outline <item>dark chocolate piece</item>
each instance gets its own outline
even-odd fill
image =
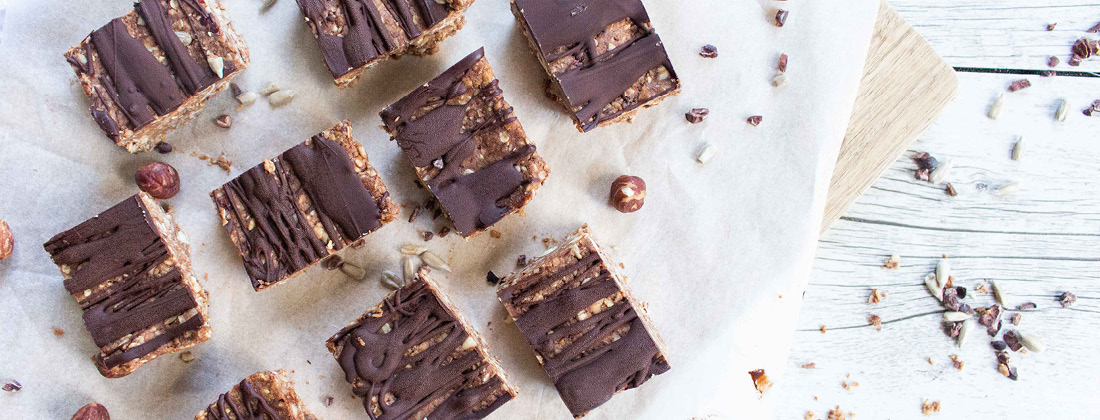
[[[158,234],[141,199],[135,195],[95,217],[49,240],[44,246],[55,263],[71,267],[70,277],[63,282],[70,295],[85,297],[80,301],[85,324],[96,345],[102,348],[132,334],[160,324],[171,317],[183,315],[199,306],[189,288],[184,284],[178,266],[154,275],[154,270],[170,257],[166,244]],[[197,331],[205,322],[200,312],[182,323],[166,329],[140,345],[110,354],[96,356],[97,362],[109,369],[146,355],[190,331]]]
[[[413,166],[420,168],[431,167],[439,173],[424,181],[461,234],[465,237],[493,224],[515,209],[509,199],[529,182],[516,167],[517,162],[530,157],[537,150],[533,144],[527,144],[511,152],[503,158],[480,168],[469,168],[463,164],[478,151],[478,136],[517,121],[512,108],[503,101],[502,92],[496,79],[474,92],[470,92],[463,79],[485,55],[482,48],[469,55],[434,79],[384,110],[380,114],[387,130],[391,133]],[[505,105],[488,107],[492,110],[478,116],[480,123],[470,126],[466,124],[474,104],[498,104]]]
[[[706,44],[701,48],[700,55],[705,58],[718,58],[718,50],[716,46],[710,44]]]
[[[382,305],[340,331],[329,340],[329,346],[345,374],[345,379],[353,385],[353,394],[362,399],[368,416],[375,420],[419,418],[440,419],[478,419],[486,416],[513,398],[510,388],[496,369],[477,348],[477,344],[464,324],[441,299],[433,285],[421,278],[398,289],[385,299]]]
[[[217,205],[239,226],[244,227],[245,239],[234,243],[239,247],[254,288],[258,290],[278,282],[289,275],[305,268],[330,254],[329,249],[337,250],[382,226],[381,213],[386,196],[377,202],[365,186],[343,146],[332,140],[317,135],[283,153],[280,157],[255,166],[224,186],[224,200],[212,194]],[[307,217],[297,205],[302,194],[307,197],[330,242],[325,243],[319,238]],[[246,220],[234,209],[242,206],[250,217]]]
[[[282,416],[273,408],[259,391],[246,379],[239,383],[238,388],[243,404],[238,404],[236,400],[232,398],[228,392],[221,394],[216,402],[206,409],[206,418],[214,420],[282,420]]]
[[[143,127],[154,120],[154,115],[164,115],[176,109],[183,103],[183,93],[176,83],[169,68],[159,62],[141,42],[131,36],[120,18],[116,18],[106,25],[91,34],[91,39],[101,62],[113,83],[103,83],[113,99],[120,105],[120,109],[136,129]]]
[[[548,63],[570,56],[577,61],[564,71],[553,75],[580,123],[584,132],[590,131],[601,123],[642,106],[645,102],[628,103],[621,109],[607,107],[647,73],[662,66],[667,70],[672,81],[678,79],[659,37],[653,29],[643,4],[638,0],[603,1],[587,2],[581,8],[575,2],[538,0],[513,0],[543,59]],[[594,39],[612,25],[627,19],[637,29],[631,37],[607,51],[600,52]],[[679,88],[678,80],[668,90],[654,94],[651,98],[657,98]]]
[[[326,64],[334,77],[339,77],[369,62],[379,56],[388,54],[399,46],[386,27],[381,14],[374,1],[366,0],[336,0],[338,9],[342,10],[347,31],[341,36],[326,33],[316,22],[322,22],[335,17],[327,8],[327,4],[333,1],[315,0],[296,0],[302,13],[311,24],[311,28],[319,42]],[[387,10],[399,19],[399,24],[407,37],[411,39],[440,22],[448,15],[449,11],[447,7],[433,0],[380,0]]]

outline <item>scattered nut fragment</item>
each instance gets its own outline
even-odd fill
[[[214,121],[217,126],[228,129],[232,127],[233,120],[231,116],[226,114],[223,114],[216,117]]]
[[[1058,57],[1054,56],[1050,56],[1048,59],[1048,66],[1054,68],[1052,67],[1056,67],[1060,62],[1060,60]]]
[[[870,325],[874,326],[877,330],[881,331],[882,320],[880,316],[873,314],[869,316],[868,321]]]
[[[954,197],[958,195],[958,193],[951,183],[947,183],[945,186],[945,192],[950,196]]]
[[[425,251],[419,255],[420,257],[425,264],[434,269],[440,270],[446,272],[451,272],[452,270],[450,266],[440,257],[436,254],[430,251]]]
[[[685,117],[688,122],[692,124],[697,124],[701,122],[706,119],[709,114],[709,109],[705,108],[694,108],[685,114]]]
[[[1066,291],[1059,297],[1059,301],[1062,307],[1066,308],[1076,302],[1077,298],[1072,292]]]
[[[1021,184],[1017,181],[1012,181],[995,189],[992,193],[995,196],[999,196],[1001,197],[1013,194],[1017,192],[1021,189]]]
[[[1055,115],[1055,120],[1061,122],[1065,122],[1066,118],[1068,112],[1069,104],[1068,100],[1064,98],[1060,99],[1058,108]]]
[[[716,153],[716,149],[714,145],[710,143],[706,143],[703,147],[697,154],[696,159],[698,163],[703,164],[707,163]]]
[[[1002,91],[994,101],[990,107],[987,114],[988,118],[995,120],[999,118],[1004,106],[1005,98],[1004,94]]]
[[[890,258],[886,260],[883,267],[887,269],[895,269],[899,267],[901,259],[900,255],[896,254],[892,254]]]
[[[854,418],[854,414],[850,413],[844,413],[838,405],[834,409],[830,409],[827,416],[827,420],[849,420],[849,415]]]
[[[789,77],[786,72],[781,72],[776,74],[771,82],[774,87],[783,87],[789,83]]]
[[[929,180],[933,185],[937,185],[944,181],[947,177],[950,172],[953,168],[953,160],[949,158],[939,165],[931,172],[929,176]]]
[[[1082,111],[1083,114],[1087,116],[1092,116],[1100,113],[1100,100],[1094,100],[1090,106]]]
[[[1009,331],[1004,334],[1003,339],[1007,347],[1013,351],[1019,351],[1023,346],[1019,337],[1016,331]]]
[[[788,61],[788,55],[782,52],[777,63],[777,71],[781,73],[785,73],[787,69]]]
[[[243,92],[235,97],[237,101],[241,104],[241,107],[245,107],[250,106],[254,104],[258,98],[257,94],[253,92]]]
[[[1049,31],[1053,31],[1057,25],[1057,23],[1051,23],[1046,25],[1046,30]]]
[[[208,64],[210,68],[218,77],[220,79],[224,77],[224,58],[216,56],[211,56],[207,58]]]
[[[748,372],[753,380],[754,386],[757,391],[761,395],[768,391],[773,384],[767,377],[764,369],[756,369]]]
[[[21,390],[22,386],[20,382],[16,380],[12,379],[0,387],[3,391],[8,392],[17,392]]]
[[[192,352],[190,351],[185,351],[179,354],[179,356],[180,360],[185,363],[189,363],[193,362],[196,358]]]
[[[617,210],[622,213],[631,213],[638,210],[643,207],[646,196],[646,184],[644,180],[636,176],[622,175],[615,179],[611,185],[609,203]]]
[[[498,239],[502,237],[502,233],[500,231],[494,230],[490,230],[489,234],[491,235],[489,236],[495,239]]]
[[[187,32],[177,31],[176,30],[175,34],[180,40],[184,45],[189,45],[193,42],[193,38],[191,34]]]
[[[61,328],[53,328],[52,330],[53,334],[57,337],[63,337],[65,334],[65,330]]]
[[[1036,304],[1032,302],[1025,302],[1025,303],[1018,305],[1016,309],[1020,311],[1032,310],[1037,308]]]
[[[82,407],[72,416],[71,420],[109,420],[110,418],[108,411],[104,406],[98,403],[91,403]]]
[[[877,304],[881,302],[881,300],[887,296],[887,292],[883,291],[879,291],[881,289],[873,288],[869,297],[868,302],[870,304]]]
[[[284,105],[288,103],[292,100],[296,93],[295,91],[291,90],[280,90],[275,92],[268,96],[268,99],[272,106],[280,106]]]
[[[174,148],[171,144],[162,141],[156,144],[154,148],[155,151],[162,154],[167,154],[172,152]]]
[[[330,395],[325,395],[327,396],[323,397],[322,402],[325,407],[330,407],[334,402],[334,397]]]
[[[759,115],[755,115],[747,118],[747,123],[754,126],[758,126],[762,123],[763,117],[764,116]]]
[[[1072,49],[1073,55],[1069,62],[1069,65],[1074,66],[1079,66],[1080,62],[1097,54],[1099,48],[1097,41],[1091,40],[1087,38],[1081,38],[1074,42]]]
[[[778,27],[782,27],[784,26],[789,14],[789,11],[782,9],[778,9],[775,18],[775,25]]]
[[[950,358],[953,362],[953,366],[958,370],[962,370],[963,367],[965,362],[964,362],[960,360],[958,355],[951,355]]]
[[[177,170],[167,163],[154,161],[143,165],[138,168],[135,174],[135,180],[140,189],[145,192],[158,199],[168,199],[173,197],[179,192],[180,184],[180,179]]]
[[[806,363],[801,365],[800,367],[804,369],[811,369],[816,368],[816,363],[814,362],[809,362],[811,363]]]
[[[718,58],[718,50],[716,46],[709,44],[705,44],[701,49],[699,55],[705,58]]]
[[[1022,320],[1022,314],[1020,313],[1016,313],[1012,316],[1011,321],[1011,323],[1015,326],[1019,326],[1019,325]]]
[[[941,406],[939,401],[933,401],[925,400],[922,404],[921,411],[923,415],[928,416],[940,412]]]
[[[1013,81],[1008,88],[1008,92],[1015,92],[1027,88],[1031,86],[1031,82],[1027,79],[1018,79],[1020,80]]]
[[[819,329],[822,334],[826,333],[827,329],[826,325],[822,324]]]
[[[9,225],[4,220],[0,220],[0,260],[4,260],[12,255],[14,246],[14,237]]]

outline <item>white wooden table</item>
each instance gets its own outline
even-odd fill
[[[1100,95],[1100,60],[1092,59],[1075,68],[1066,65],[1072,42],[1100,20],[1100,3],[1081,0],[893,0],[892,4],[959,72],[962,92],[939,119],[822,238],[782,384],[766,396],[777,401],[776,419],[802,419],[809,410],[822,419],[835,405],[861,419],[919,419],[923,400],[941,401],[942,410],[932,418],[1079,419],[1100,417],[1100,117],[1085,117],[1080,111]],[[961,349],[940,329],[942,308],[921,283],[943,254],[950,258],[956,283],[972,291],[967,300],[973,307],[993,305],[992,295],[973,293],[978,285],[994,279],[1008,292],[1010,307],[1030,300],[1040,309],[1025,313],[1018,328],[1005,321],[1005,328],[1037,333],[1049,347],[1044,353],[1012,354],[1011,364],[1019,369],[1019,381],[1008,380],[997,371],[996,357],[983,328],[975,332]],[[915,180],[910,156],[920,150],[955,163],[948,179],[958,191],[957,198],[946,195],[942,187]],[[1009,94],[1001,118],[992,121],[985,116],[990,103],[1013,79],[1030,78],[1033,87]],[[1047,69],[1047,58],[1055,54],[1064,63],[1055,70],[1078,71],[1072,76],[1041,77],[1032,73]],[[1023,135],[1028,147],[1021,161],[1009,159],[1016,135]],[[1059,123],[1053,119],[1060,97],[1071,100],[1067,122]],[[1000,198],[991,191],[1014,180],[1023,184],[1020,192]],[[1064,291],[1072,291],[1080,300],[1063,310],[1056,298]],[[901,267],[890,271],[881,266],[893,253],[902,255]],[[890,293],[880,304],[867,303],[872,287]],[[867,323],[871,314],[882,317],[881,331]],[[952,366],[951,354],[965,363],[961,371]],[[848,390],[841,386],[844,381],[860,384]],[[1054,31],[1046,31],[1046,24],[1058,22]],[[815,369],[800,368],[813,361]]]

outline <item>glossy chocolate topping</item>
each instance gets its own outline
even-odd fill
[[[105,84],[110,90],[111,95],[118,104],[122,112],[136,129],[144,126],[153,121],[154,115],[163,115],[181,106],[184,95],[168,67],[161,64],[141,42],[130,35],[121,19],[117,18],[91,34],[91,40],[111,83]]]
[[[669,371],[669,365],[628,300],[624,299],[582,320],[577,318],[579,312],[621,291],[597,253],[593,252],[569,265],[530,276],[498,292],[500,300],[521,314],[516,318],[517,326],[542,360],[544,368],[554,383],[561,397],[574,416],[582,415],[610,399],[617,392],[639,386],[651,377]],[[548,293],[547,289],[560,280],[566,284]],[[608,343],[615,334],[622,337]],[[541,299],[536,296],[541,293],[546,293]]]
[[[419,168],[434,167],[440,171],[425,182],[462,235],[467,236],[496,222],[513,210],[507,203],[508,198],[522,188],[527,181],[516,167],[517,162],[535,152],[535,146],[527,145],[519,148],[498,161],[481,168],[469,168],[463,164],[477,152],[479,134],[489,134],[517,120],[511,107],[504,103],[498,81],[494,79],[473,93],[463,80],[479,61],[484,60],[484,48],[478,50],[444,72],[439,76],[381,112],[382,120],[412,164]],[[487,141],[500,142],[495,137]]]
[[[329,254],[329,246],[336,250],[381,227],[381,209],[386,197],[376,201],[364,185],[347,153],[340,144],[319,135],[290,149],[271,161],[274,171],[269,173],[264,164],[257,165],[223,186],[225,193],[225,201],[213,194],[216,205],[232,218],[226,226],[232,236],[236,227],[246,236],[244,241],[235,241],[244,257],[245,268],[257,290],[280,281],[287,276],[305,268]],[[331,244],[320,239],[303,211],[297,204],[303,194],[307,197],[316,216]],[[237,207],[243,208],[248,218],[238,213]]]
[[[459,351],[469,336],[455,316],[441,304],[433,289],[425,281],[415,281],[399,289],[385,299],[383,312],[380,317],[367,317],[343,329],[332,338],[340,350],[336,356],[348,382],[354,384],[353,393],[363,399],[367,413],[373,420],[418,418],[441,419],[475,419],[484,417],[511,399],[511,394],[498,392],[502,386],[501,378],[495,374],[482,384],[479,378],[488,366],[482,355],[472,348]],[[372,401],[380,402],[374,407],[380,414],[372,410]]]
[[[339,77],[369,62],[379,56],[387,54],[400,46],[385,25],[383,14],[393,16],[408,39],[412,39],[444,19],[449,12],[447,7],[433,0],[379,0],[386,7],[380,10],[374,0],[297,0],[300,9],[309,22],[321,48],[327,66],[335,77]],[[339,16],[343,17],[346,29],[340,34],[328,34],[321,28],[336,20]],[[337,7],[335,11],[327,6],[334,3]]]
[[[170,257],[166,245],[155,230],[147,210],[139,197],[133,196],[99,215],[53,238],[44,245],[55,263],[71,267],[71,274],[63,286],[81,303],[85,324],[97,346],[106,347],[129,335],[160,324],[170,318],[180,316],[198,306],[189,288],[184,284],[178,267],[162,265]],[[145,355],[189,331],[197,330],[204,322],[198,313],[182,324],[174,324],[142,344],[126,350],[119,349],[103,355],[102,364],[110,368]]]
[[[272,407],[264,396],[254,387],[252,383],[245,379],[236,386],[242,403],[238,403],[228,392],[220,395],[216,402],[206,409],[207,419],[214,420],[283,420],[282,416]]]
[[[158,46],[163,50],[174,72],[187,95],[191,96],[211,85],[218,79],[208,65],[201,65],[193,59],[180,39],[174,32],[165,10],[159,1],[148,0],[136,3],[135,7],[139,15],[143,17]]]
[[[612,119],[623,113],[639,107],[643,103],[628,103],[621,109],[604,109],[648,72],[663,65],[669,72],[669,77],[677,79],[659,36],[651,28],[649,18],[640,0],[515,0],[530,33],[547,63],[571,55],[578,63],[555,75],[571,107],[581,122],[585,131],[595,128],[599,122]],[[595,38],[611,25],[627,18],[639,31],[629,39],[602,53],[598,53]]]

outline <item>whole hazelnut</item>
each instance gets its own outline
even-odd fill
[[[646,184],[641,178],[634,176],[622,175],[615,179],[611,186],[610,195],[610,204],[617,210],[623,213],[630,213],[638,210],[643,206],[646,193]]]
[[[110,420],[109,414],[106,408],[102,405],[98,403],[90,403],[80,408],[73,416],[70,420]]]
[[[13,235],[8,224],[4,221],[0,219],[0,261],[7,258],[13,253],[14,240]]]
[[[145,192],[158,199],[167,199],[176,195],[179,191],[180,185],[180,181],[178,173],[175,168],[168,164],[163,162],[150,162],[138,168],[135,175],[135,179],[140,189]]]

